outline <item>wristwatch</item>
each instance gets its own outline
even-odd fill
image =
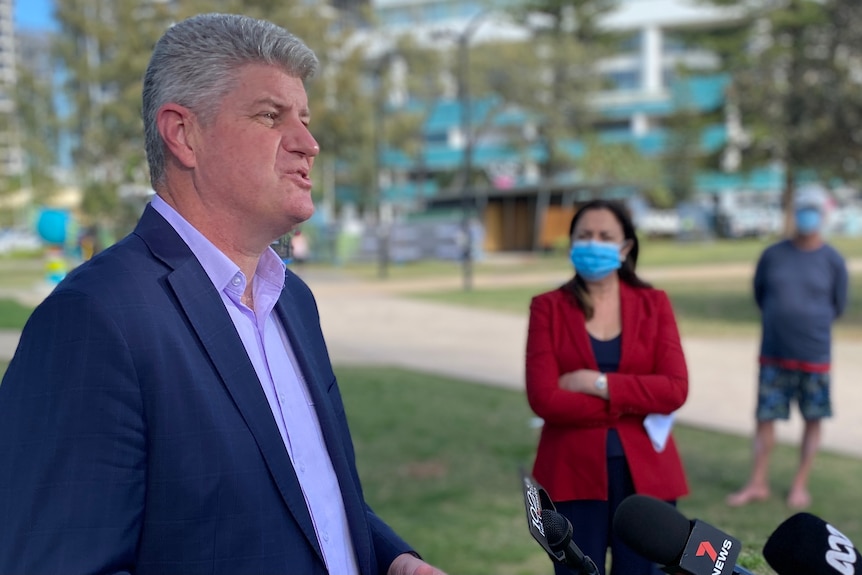
[[[597,390],[602,391],[607,390],[607,377],[605,373],[600,373],[597,379],[595,380],[594,385]]]

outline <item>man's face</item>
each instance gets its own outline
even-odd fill
[[[283,235],[313,214],[311,168],[319,148],[308,128],[310,118],[307,97],[302,81],[288,75],[276,67],[254,64],[239,69],[235,86],[222,100],[216,114],[205,124],[198,128],[195,140],[195,186],[207,210],[217,212],[219,220],[233,228],[230,232],[241,234],[242,241],[268,243]]]

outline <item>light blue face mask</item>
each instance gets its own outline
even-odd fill
[[[589,240],[578,240],[573,243],[570,254],[570,258],[578,274],[587,281],[597,281],[603,279],[621,267],[620,246],[614,243]]]
[[[803,208],[795,211],[795,223],[797,231],[801,234],[806,235],[819,231],[822,224],[822,214],[815,208]]]

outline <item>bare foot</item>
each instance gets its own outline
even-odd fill
[[[805,489],[792,489],[788,496],[787,501],[788,507],[795,510],[802,510],[808,508],[811,504],[811,497],[809,492]]]
[[[769,498],[770,493],[768,488],[760,487],[747,486],[740,490],[731,494],[726,497],[725,502],[729,507],[740,507],[756,501],[763,501]]]

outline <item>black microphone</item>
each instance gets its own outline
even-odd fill
[[[833,526],[825,521],[809,513],[802,512],[792,516],[784,521],[770,536],[764,545],[763,554],[769,565],[780,575],[862,575],[862,557],[851,541]]]
[[[592,559],[585,555],[572,540],[573,528],[568,519],[554,510],[544,509],[541,516],[546,538],[551,549],[555,553],[555,558],[583,575],[598,575],[598,570]]]
[[[522,468],[520,471],[522,483],[527,522],[529,530],[534,539],[543,547],[548,554],[555,556],[555,552],[551,550],[546,536],[542,518],[543,512],[547,510],[555,511],[555,507],[546,490],[527,472]]]
[[[701,520],[690,521],[671,504],[652,497],[637,494],[628,497],[621,502],[614,515],[613,524],[614,533],[636,552],[650,560],[662,565],[665,571],[673,575],[754,575],[747,570],[735,564],[741,549],[740,541]]]
[[[554,505],[546,490],[524,469],[520,469],[522,481],[527,522],[531,535],[554,560],[576,570],[582,575],[598,575],[597,569],[593,561],[582,553],[575,543],[571,541],[573,530],[570,522],[563,516],[557,513]]]

